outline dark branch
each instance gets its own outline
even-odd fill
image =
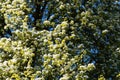
[[[44,4],[43,8],[41,10],[41,5],[36,2],[35,5],[35,9],[36,7],[34,14],[33,12],[34,21],[34,25],[36,25],[36,21],[40,19],[42,19],[43,14],[46,7],[48,1],[45,1]],[[39,3],[42,2],[41,0]]]

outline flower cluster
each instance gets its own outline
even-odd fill
[[[94,0],[85,2],[85,6],[80,0],[41,0],[43,1],[37,0],[0,0],[0,80],[92,80],[90,79],[97,80],[104,80],[108,79],[113,80],[119,80],[120,74],[119,72],[120,70],[119,66],[120,64],[119,56],[120,58],[120,33],[119,29],[120,29],[119,9],[117,4],[113,4],[113,0],[107,1],[109,0],[100,0],[101,3],[99,4]],[[7,29],[11,31],[11,36],[5,37],[9,32],[7,34]],[[2,37],[1,34],[5,34]],[[36,7],[39,5],[41,7]],[[36,16],[36,11],[38,13]]]

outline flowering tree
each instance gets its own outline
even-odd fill
[[[115,80],[119,79],[120,75],[120,59],[119,61],[120,53],[120,5],[118,0],[0,0],[0,79],[3,80],[61,80],[104,80],[108,79],[111,80]]]

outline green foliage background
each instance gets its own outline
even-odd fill
[[[118,3],[119,0],[100,0],[100,2],[96,0],[81,0],[0,0],[0,80],[119,80],[120,74],[120,61],[119,56],[120,58],[120,6]],[[7,38],[6,35],[10,35]]]

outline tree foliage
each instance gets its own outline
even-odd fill
[[[119,61],[120,53],[120,4],[119,0],[0,0],[0,79],[3,80],[61,80],[119,80],[120,76],[120,59]]]

